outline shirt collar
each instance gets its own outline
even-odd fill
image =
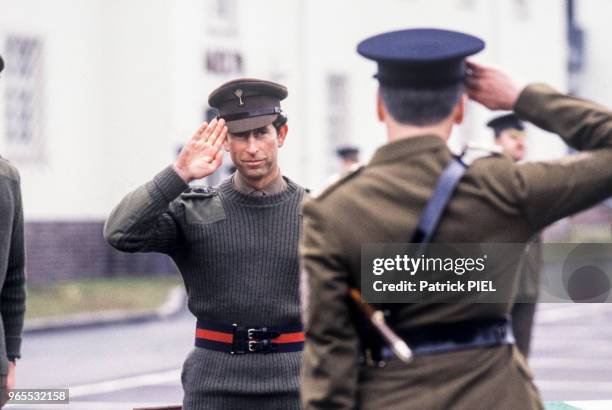
[[[413,137],[403,138],[390,142],[377,149],[368,165],[377,165],[390,162],[393,162],[420,154],[427,151],[443,149],[449,151],[446,142],[439,136],[431,134],[427,135],[421,135]]]
[[[277,177],[266,186],[261,189],[255,189],[245,183],[237,172],[232,175],[232,182],[234,186],[237,190],[243,194],[247,195],[258,196],[267,196],[276,194],[282,192],[287,186],[287,182],[283,178],[280,172],[279,172]]]

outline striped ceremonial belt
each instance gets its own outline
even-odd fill
[[[303,328],[301,324],[271,327],[265,326],[243,326],[236,324],[229,325],[221,324],[206,320],[198,319],[196,328],[195,343],[197,347],[234,354],[294,352],[303,350],[304,340]]]

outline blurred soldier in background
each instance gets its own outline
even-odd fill
[[[340,161],[340,169],[339,173],[342,174],[355,170],[355,168],[359,166],[360,162],[359,155],[359,148],[352,146],[348,146],[337,147],[336,153]]]
[[[25,286],[25,276],[24,225],[19,172],[5,159],[0,158],[0,282],[1,286],[0,295],[1,335],[3,342],[0,349],[0,408],[8,399],[6,390],[15,388],[15,377],[16,359],[20,357],[20,349],[25,310],[26,291]],[[0,74],[4,67],[4,63],[0,55]]]
[[[280,103],[287,95],[286,87],[275,83],[253,79],[240,79],[225,83],[210,94],[209,105],[218,109],[220,118],[204,123],[182,150],[174,164],[166,168],[149,182],[126,196],[111,214],[105,227],[105,238],[117,249],[130,252],[162,252],[171,256],[181,272],[188,293],[188,307],[197,319],[195,347],[183,365],[182,381],[185,394],[183,404],[185,410],[238,409],[299,409],[299,374],[304,337],[300,318],[298,242],[301,221],[299,213],[304,191],[302,187],[282,175],[277,162],[278,149],[283,145],[288,132],[287,119],[281,111]],[[212,174],[222,165],[222,146],[228,151],[237,170],[217,188],[201,187],[189,188],[188,183]]]
[[[360,166],[359,153],[359,149],[354,146],[347,145],[345,146],[341,146],[336,149],[336,155],[339,161],[339,168],[338,172],[330,176],[327,180],[327,184],[334,183],[344,175],[355,170]]]
[[[516,162],[522,161],[525,156],[525,127],[522,121],[514,114],[507,114],[490,120],[487,124],[493,131],[495,144],[499,145],[502,149],[504,154],[508,155]]]
[[[472,409],[493,408],[498,410],[543,409],[542,402],[528,365],[513,344],[512,331],[507,318],[513,306],[518,279],[517,260],[508,258],[508,270],[495,284],[505,298],[498,303],[477,303],[481,295],[466,294],[460,303],[444,303],[444,298],[456,299],[444,293],[435,294],[437,303],[388,304],[391,328],[412,348],[415,357],[409,365],[397,359],[384,344],[369,343],[376,340],[356,325],[360,313],[348,297],[349,288],[360,288],[362,244],[371,243],[406,243],[413,234],[441,176],[455,160],[446,144],[454,125],[463,121],[467,96],[491,110],[512,110],[522,119],[561,136],[570,146],[587,153],[558,161],[517,164],[506,156],[493,155],[473,161],[460,179],[431,240],[438,243],[526,243],[531,236],[554,221],[598,203],[612,194],[612,113],[597,105],[562,94],[545,85],[517,86],[503,71],[464,61],[485,47],[480,39],[461,33],[432,29],[417,29],[385,33],[365,40],[357,47],[360,54],[378,63],[377,117],[386,124],[388,143],[379,148],[367,166],[343,178],[304,204],[304,231],[300,249],[307,278],[306,335],[301,396],[306,409]]]
[[[513,332],[516,340],[516,345],[525,358],[529,355],[533,325],[539,288],[539,277],[542,266],[542,243],[540,235],[536,234],[528,244],[522,261],[520,265],[520,277],[516,299],[511,314]],[[522,161],[525,156],[525,127],[522,121],[514,114],[508,114],[494,118],[486,124],[493,130],[495,143],[501,147],[504,154],[508,155],[516,162]]]

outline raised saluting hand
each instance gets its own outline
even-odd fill
[[[226,138],[228,130],[223,119],[213,119],[210,123],[204,122],[182,149],[173,166],[175,170],[184,181],[188,183],[193,180],[202,178],[212,174],[221,166],[223,158],[223,152],[221,148]]]

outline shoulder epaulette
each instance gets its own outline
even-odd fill
[[[337,188],[341,186],[359,174],[365,167],[364,165],[361,165],[339,176],[336,180],[332,182],[328,185],[317,192],[314,193],[310,196],[314,199],[322,199]]]
[[[468,143],[466,148],[460,157],[462,162],[467,165],[471,165],[475,161],[482,158],[501,155],[503,154],[503,150],[500,146],[491,144],[484,144]]]
[[[186,199],[198,199],[209,198],[218,195],[217,189],[212,187],[206,186],[193,186],[188,189],[181,194],[181,198]]]

